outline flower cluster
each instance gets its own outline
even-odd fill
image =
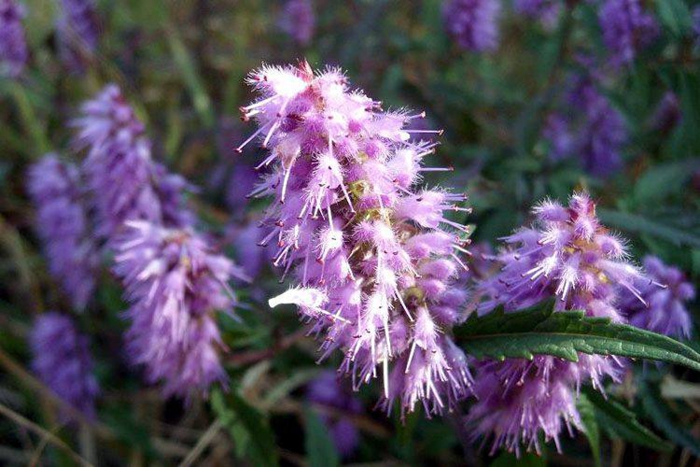
[[[499,39],[498,20],[500,12],[500,2],[496,0],[446,0],[443,6],[443,16],[446,29],[461,48],[478,52],[495,50],[498,46]]]
[[[29,169],[28,190],[37,211],[37,230],[43,244],[50,271],[54,278],[61,283],[63,289],[76,309],[83,309],[93,294],[95,283],[94,276],[98,260],[95,247],[89,236],[87,221],[80,190],[80,178],[78,170],[75,166],[62,163],[55,154],[48,154]]]
[[[692,328],[692,322],[690,314],[685,304],[695,298],[695,289],[691,283],[687,281],[682,271],[675,267],[665,265],[659,258],[652,256],[646,256],[643,261],[645,271],[651,280],[641,280],[638,285],[643,302],[633,295],[628,293],[623,298],[621,307],[626,313],[631,324],[659,333],[677,337],[689,338]]]
[[[225,375],[219,357],[219,351],[223,346],[214,315],[216,311],[231,312],[235,300],[227,284],[230,278],[241,275],[227,258],[213,253],[205,240],[190,229],[170,229],[145,221],[130,221],[118,242],[114,271],[123,281],[131,305],[126,315],[132,320],[127,335],[127,349],[132,362],[146,366],[146,378],[150,383],[163,382],[163,393],[183,397],[206,392],[212,383],[225,380]]]
[[[338,452],[341,456],[346,458],[352,455],[360,441],[358,429],[355,425],[347,416],[362,413],[362,403],[352,395],[348,388],[344,388],[333,371],[324,371],[308,385],[306,397],[310,402],[333,409],[341,413],[322,414],[321,419],[328,429]]]
[[[39,378],[61,398],[90,418],[94,417],[95,411],[94,403],[99,391],[99,386],[93,374],[93,362],[89,351],[87,338],[79,334],[70,318],[55,312],[46,312],[38,317],[31,331],[30,341],[33,357],[32,368]],[[63,418],[67,420],[70,416],[64,413]]]
[[[24,8],[14,0],[0,0],[0,76],[5,75],[14,78],[18,77],[22,72],[28,60],[29,55],[26,40],[25,32],[22,24],[22,20],[26,13]]]
[[[552,159],[558,159],[569,156],[575,156],[579,159],[586,171],[596,176],[608,176],[619,170],[622,164],[620,153],[627,140],[627,131],[623,117],[610,103],[608,99],[599,91],[592,76],[582,75],[574,77],[567,97],[567,104],[575,111],[566,116],[556,113],[549,117],[543,136],[549,140],[552,146]]]
[[[602,30],[604,43],[611,53],[610,60],[613,65],[626,65],[631,63],[639,50],[649,45],[659,35],[659,27],[652,14],[644,12],[640,0],[604,0],[599,12],[599,22]]]
[[[594,203],[585,192],[572,195],[568,208],[551,201],[545,201],[533,210],[538,223],[533,227],[521,229],[505,239],[507,247],[494,258],[501,266],[500,272],[480,283],[478,292],[486,297],[479,310],[482,314],[500,305],[511,311],[527,307],[556,296],[555,310],[584,310],[588,316],[609,318],[616,322],[625,321],[618,303],[621,293],[630,293],[642,302],[637,284],[645,279],[641,271],[628,261],[623,241],[600,224],[596,216]],[[599,389],[605,375],[617,379],[621,364],[612,357],[580,355],[579,362],[574,363],[551,357],[537,357],[531,361],[515,359],[504,362],[486,362],[479,365],[474,391],[479,400],[467,418],[476,428],[476,435],[494,435],[494,450],[502,446],[518,453],[521,445],[539,450],[539,434],[557,442],[563,426],[580,427],[580,422],[572,393],[587,381]]]
[[[90,0],[62,0],[63,13],[58,23],[59,51],[64,62],[73,72],[83,72],[86,60],[94,54],[97,48],[99,37],[98,19],[94,2]]]
[[[311,0],[287,0],[281,13],[279,24],[280,28],[298,43],[303,46],[308,44],[311,40],[314,32],[316,19]]]
[[[184,179],[152,160],[150,146],[143,126],[116,86],[108,86],[96,98],[84,104],[82,117],[77,120],[78,140],[89,148],[83,167],[86,174],[98,217],[98,234],[108,240],[108,247],[116,252],[114,271],[122,280],[130,306],[125,315],[132,321],[126,335],[128,351],[133,364],[146,366],[146,380],[152,383],[163,382],[164,394],[185,397],[206,391],[213,382],[225,379],[218,355],[222,345],[214,313],[218,310],[229,311],[235,301],[227,283],[232,275],[240,275],[229,260],[214,253],[206,240],[193,230],[194,214],[183,206],[183,192],[188,186]]]
[[[83,105],[81,117],[75,120],[74,124],[78,129],[78,143],[88,148],[88,154],[83,164],[89,187],[93,195],[98,220],[97,235],[112,240],[127,220],[146,220],[169,226],[184,226],[192,222],[192,214],[184,208],[181,190],[187,185],[179,176],[168,173],[166,169],[153,161],[151,154],[151,144],[146,135],[144,126],[136,116],[117,86],[109,85],[94,98]]]
[[[447,212],[467,210],[456,205],[465,198],[442,190],[414,190],[423,171],[422,159],[433,151],[434,143],[412,142],[405,124],[421,115],[381,111],[380,104],[358,91],[350,92],[346,78],[334,68],[315,75],[305,62],[297,67],[264,67],[250,74],[249,81],[262,96],[254,103],[242,109],[244,119],[255,118],[260,127],[239,149],[259,135],[269,154],[260,166],[273,166],[272,172],[265,176],[252,195],[275,197],[266,214],[265,224],[270,230],[260,244],[276,243],[278,248],[274,263],[287,273],[294,265],[296,287],[269,301],[271,306],[295,303],[304,319],[313,324],[312,332],[325,335],[322,346],[324,357],[339,348],[345,355],[340,371],[351,374],[355,387],[373,380],[380,371],[384,380],[384,407],[389,411],[394,401],[399,399],[402,412],[414,410],[416,403],[422,403],[429,412],[440,412],[468,393],[470,379],[464,354],[453,343],[448,331],[463,318],[461,309],[466,293],[449,287],[462,263],[457,254],[465,248],[467,228],[446,218]]]

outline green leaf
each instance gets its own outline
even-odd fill
[[[179,69],[188,88],[191,94],[194,107],[204,125],[211,128],[215,122],[214,112],[211,101],[206,91],[205,86],[194,59],[183,42],[175,26],[170,25],[166,30],[166,34],[171,53],[175,63]]]
[[[640,234],[646,234],[666,240],[677,246],[688,245],[696,248],[700,247],[700,236],[693,233],[648,219],[636,214],[619,211],[613,211],[599,208],[598,213],[599,218],[607,225],[629,232]]]
[[[525,310],[507,313],[501,308],[481,317],[474,314],[454,332],[457,341],[466,352],[478,358],[488,357],[502,360],[506,358],[523,358],[532,359],[535,354],[551,355],[573,361],[578,361],[578,353],[612,355],[657,360],[684,365],[700,371],[700,354],[688,346],[669,337],[627,325],[612,323],[608,318],[592,318],[579,311],[554,312],[553,301],[546,301]]]
[[[157,458],[157,453],[152,444],[152,439],[148,429],[140,421],[136,419],[132,410],[127,406],[120,405],[118,406],[110,407],[101,414],[102,421],[106,423],[115,434],[118,439],[128,445],[141,452],[150,459]]]
[[[308,462],[310,467],[334,467],[340,465],[340,458],[332,439],[327,428],[316,413],[308,406],[304,408],[306,436],[305,437],[305,445]]]
[[[225,395],[218,390],[214,390],[211,395],[211,405],[223,426],[227,428],[231,435],[238,457],[250,459],[255,465],[266,466],[277,466],[278,462],[274,435],[264,415],[248,403],[237,393],[233,390]]]
[[[696,159],[682,161],[651,166],[637,181],[634,188],[634,199],[639,206],[643,206],[653,202],[661,200],[671,194],[678,194],[683,192],[687,183],[700,165],[700,161]]]
[[[678,416],[673,414],[656,388],[652,388],[648,383],[640,381],[638,384],[638,390],[644,412],[651,419],[655,426],[667,436],[673,442],[688,449],[696,456],[700,456],[700,442],[692,433],[678,425]]]
[[[546,459],[542,456],[530,452],[522,454],[518,457],[512,453],[502,452],[488,467],[543,467],[547,465]]]
[[[671,31],[674,35],[679,37],[689,32],[692,28],[692,15],[685,3],[681,0],[664,0],[654,2],[660,19],[662,24]]]
[[[594,463],[596,467],[601,467],[600,450],[600,432],[598,423],[595,414],[595,408],[588,398],[585,394],[580,394],[579,399],[577,403],[577,407],[584,430],[583,430],[588,440],[591,447]]]
[[[667,451],[673,448],[667,441],[660,438],[650,430],[642,425],[637,419],[635,413],[611,398],[606,398],[595,390],[589,389],[584,392],[590,402],[595,408],[595,415],[599,425],[614,436],[618,437],[633,443],[651,448],[658,451]]]

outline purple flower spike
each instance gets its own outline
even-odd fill
[[[344,388],[334,371],[326,371],[321,374],[308,385],[306,397],[310,402],[331,408],[348,415],[355,415],[362,412],[362,404],[357,398],[353,397],[352,393],[348,388]],[[344,458],[350,457],[358,447],[360,439],[359,431],[352,421],[341,415],[329,414],[322,414],[321,419],[328,429],[338,452]]]
[[[279,22],[281,29],[291,37],[299,44],[303,46],[308,45],[313,36],[316,20],[314,10],[310,0],[287,0],[280,17]]]
[[[215,311],[232,312],[235,299],[227,284],[230,278],[241,275],[228,259],[212,252],[205,240],[188,229],[169,229],[143,221],[131,221],[126,224],[128,229],[117,242],[114,272],[125,282],[126,298],[132,305],[125,314],[131,321],[127,336],[127,348],[133,364],[145,366],[147,380],[151,383],[163,382],[163,393],[169,396],[190,397],[197,393],[205,393],[213,383],[226,380],[218,353],[224,347],[215,320]]]
[[[86,62],[96,51],[99,38],[99,32],[98,19],[94,2],[90,0],[62,0],[63,14],[58,24],[59,51],[64,62],[73,71],[79,73],[84,71]]]
[[[496,0],[446,0],[443,6],[443,15],[445,26],[448,32],[462,49],[481,52],[497,50],[499,40],[498,19],[500,12],[500,2]]]
[[[27,46],[25,32],[22,24],[22,20],[26,14],[25,9],[14,0],[0,0],[0,76],[4,75],[13,78],[19,77],[28,62],[29,54]]]
[[[593,202],[587,193],[573,194],[567,207],[553,201],[544,201],[533,210],[536,220],[534,227],[521,229],[505,239],[506,248],[494,258],[501,267],[500,272],[479,283],[477,294],[487,297],[478,311],[488,313],[501,304],[508,312],[521,309],[556,296],[556,310],[583,310],[588,316],[609,318],[617,322],[624,322],[624,313],[618,306],[621,294],[629,293],[643,304],[638,284],[648,280],[638,268],[628,261],[624,241],[608,231],[597,219]],[[540,452],[539,436],[542,432],[546,441],[553,440],[559,449],[559,437],[562,430],[581,427],[575,404],[576,394],[581,385],[589,383],[599,390],[606,375],[618,381],[622,363],[614,358],[595,355],[580,355],[576,363],[548,356],[538,356],[532,361],[513,359],[502,362],[486,362],[479,364],[474,391],[479,399],[466,419],[475,428],[475,436],[493,437],[493,450],[504,447],[519,454],[521,447]]]
[[[380,104],[358,91],[351,91],[345,76],[333,68],[315,74],[305,62],[297,67],[265,67],[250,74],[249,81],[260,94],[259,100],[242,109],[244,119],[255,118],[260,128],[239,149],[258,136],[269,153],[259,166],[272,168],[252,194],[275,197],[263,223],[267,230],[260,244],[278,247],[273,263],[286,273],[293,268],[296,287],[270,300],[270,305],[295,304],[305,322],[311,323],[313,333],[326,335],[321,346],[324,358],[337,348],[345,355],[340,371],[352,375],[355,388],[380,376],[384,381],[383,407],[388,411],[398,399],[402,413],[413,411],[419,403],[429,412],[441,412],[469,393],[470,378],[464,354],[453,344],[448,331],[463,318],[464,294],[450,290],[463,263],[458,254],[465,251],[467,228],[447,218],[447,212],[467,210],[457,205],[466,198],[440,190],[414,189],[423,171],[437,170],[422,167],[422,159],[432,153],[436,143],[412,140],[411,134],[431,134],[440,132],[406,129],[410,121],[423,115],[381,111]]]
[[[73,122],[78,129],[78,143],[89,150],[83,166],[96,208],[98,223],[98,235],[112,241],[127,220],[144,220],[180,228],[192,221],[192,214],[184,208],[181,190],[188,185],[179,176],[167,173],[165,168],[155,163],[151,156],[151,144],[145,134],[145,127],[138,119],[117,86],[109,85],[96,97],[82,105],[82,116]]]
[[[94,418],[95,412],[94,402],[99,392],[99,386],[93,374],[93,362],[89,351],[87,338],[79,334],[70,318],[55,312],[48,312],[39,316],[34,324],[30,336],[30,343],[33,356],[32,369],[40,379],[60,397],[90,418]],[[71,418],[66,414],[61,414],[64,421]]]
[[[686,307],[686,303],[695,299],[695,289],[679,268],[664,264],[659,258],[652,256],[646,256],[643,262],[645,270],[651,280],[639,280],[640,294],[645,302],[641,302],[634,294],[626,294],[622,303],[621,307],[628,314],[630,323],[638,327],[678,338],[687,338],[691,336],[692,322],[690,314]]]
[[[652,15],[644,12],[639,0],[604,0],[604,4],[600,7],[599,19],[604,41],[611,54],[610,60],[615,65],[627,65],[633,61],[638,51],[649,45],[659,35],[659,27]]]
[[[92,296],[95,286],[95,272],[98,261],[95,246],[90,239],[85,211],[81,199],[79,174],[76,167],[62,163],[53,153],[45,156],[30,168],[28,176],[28,190],[37,211],[37,231],[42,241],[51,274],[60,283],[76,309],[82,310]]]

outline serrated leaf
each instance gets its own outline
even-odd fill
[[[460,346],[468,353],[478,358],[488,357],[502,360],[506,358],[523,358],[532,359],[535,354],[550,355],[578,362],[578,353],[625,356],[633,358],[650,359],[680,364],[700,371],[700,354],[688,346],[669,337],[631,326],[612,323],[608,318],[592,318],[579,311],[554,312],[552,301],[547,301],[524,310],[506,313],[500,308],[482,317],[473,315],[462,325],[455,329],[455,336]]]
[[[327,428],[316,413],[308,406],[304,408],[305,424],[305,445],[308,462],[310,467],[334,467],[340,465],[340,459],[339,455]]]
[[[673,414],[656,388],[652,388],[647,382],[639,382],[638,387],[638,393],[641,400],[644,412],[658,429],[673,442],[688,449],[696,456],[700,456],[700,441],[691,433],[678,425],[678,417]]]
[[[646,234],[666,240],[677,246],[687,245],[700,248],[700,236],[677,228],[648,219],[636,214],[619,211],[613,211],[599,208],[598,213],[599,218],[607,225],[629,232],[640,234]]]
[[[585,394],[580,394],[577,404],[577,408],[584,430],[583,430],[590,444],[595,466],[600,467],[601,465],[600,452],[600,432],[598,423],[595,416],[595,409],[593,405]]]
[[[266,466],[277,466],[278,462],[274,434],[269,425],[265,416],[247,402],[237,393],[233,390],[225,395],[218,390],[214,390],[211,395],[211,405],[223,426],[227,428],[233,440],[237,456],[249,458],[255,465]]]
[[[595,409],[596,417],[600,426],[613,435],[633,443],[651,448],[658,451],[667,451],[673,448],[670,444],[642,425],[637,419],[635,413],[630,410],[620,403],[610,398],[606,398],[601,394],[594,390],[590,389],[585,391],[585,394]]]

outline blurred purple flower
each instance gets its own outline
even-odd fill
[[[560,0],[514,0],[514,7],[515,11],[522,14],[527,17],[539,20],[545,28],[551,29],[555,26],[560,16],[562,9],[562,4]]]
[[[643,263],[646,272],[651,279],[639,281],[640,294],[645,302],[641,302],[634,294],[629,293],[625,294],[621,307],[628,315],[630,323],[638,327],[678,338],[689,338],[692,328],[692,318],[685,304],[695,298],[695,288],[686,278],[680,269],[664,264],[659,258],[652,256],[645,256]]]
[[[585,192],[572,195],[568,208],[552,201],[544,201],[533,210],[537,220],[533,227],[520,229],[505,239],[507,247],[496,258],[501,271],[480,283],[478,294],[487,297],[478,311],[485,314],[501,304],[509,312],[533,305],[551,297],[556,297],[555,310],[583,310],[588,316],[609,318],[619,323],[625,319],[617,304],[621,293],[628,292],[638,297],[641,291],[635,285],[646,279],[640,270],[628,261],[623,240],[611,234],[597,219],[593,202]],[[574,395],[581,385],[589,382],[599,390],[605,376],[618,380],[621,366],[615,358],[596,355],[580,355],[577,363],[550,357],[537,357],[531,361],[517,359],[479,364],[473,390],[478,400],[467,419],[475,429],[475,436],[493,436],[493,451],[502,446],[519,454],[521,442],[527,449],[540,451],[539,438],[541,432],[547,441],[553,440],[559,449],[559,436],[564,426],[580,428],[579,416],[574,403]]]
[[[443,4],[443,18],[447,32],[449,33],[461,48],[479,52],[497,50],[499,39],[498,20],[500,13],[500,2],[496,0],[446,0]]]
[[[570,156],[574,148],[574,137],[571,133],[568,120],[562,115],[558,113],[552,113],[547,117],[543,131],[543,137],[550,142],[550,148],[549,155],[550,159],[557,161]]]
[[[14,0],[0,0],[0,76],[4,75],[13,78],[19,77],[28,62],[29,54],[26,41],[25,31],[22,24],[22,20],[26,14],[25,8]]]
[[[411,131],[404,128],[416,116],[382,111],[377,103],[359,91],[351,91],[345,76],[333,68],[316,75],[305,62],[296,67],[265,67],[250,74],[249,81],[259,92],[259,100],[243,108],[244,119],[255,118],[260,128],[238,150],[259,135],[269,152],[260,166],[271,166],[272,172],[264,176],[253,195],[275,197],[263,220],[267,231],[261,243],[278,245],[274,263],[286,272],[294,268],[296,287],[270,300],[270,305],[294,304],[316,334],[326,334],[322,345],[323,357],[340,348],[345,356],[340,371],[351,374],[356,386],[368,383],[380,373],[384,380],[384,407],[388,412],[398,399],[402,413],[413,411],[419,403],[429,412],[442,412],[467,394],[470,381],[465,355],[453,344],[448,331],[463,318],[462,309],[467,294],[451,287],[463,262],[457,255],[467,243],[456,234],[467,228],[446,218],[448,212],[466,210],[457,205],[466,197],[439,190],[415,190],[422,171],[422,158],[432,152],[436,143],[411,141]]]
[[[84,71],[87,60],[93,56],[97,48],[99,36],[98,18],[94,2],[90,0],[62,0],[62,15],[58,22],[59,52],[63,61],[72,72],[80,73]]]
[[[361,413],[363,408],[361,402],[353,396],[352,392],[341,384],[336,373],[332,371],[324,371],[308,385],[306,396],[308,401],[337,410],[343,414],[352,415]],[[344,458],[350,457],[358,447],[360,439],[359,431],[351,420],[341,415],[329,414],[320,414],[321,419],[328,429],[338,452]]]
[[[48,154],[30,167],[28,174],[28,190],[37,211],[37,231],[42,241],[51,274],[58,281],[76,309],[82,310],[92,296],[95,286],[95,277],[98,260],[95,246],[90,238],[88,225],[80,191],[81,182],[77,168],[72,165],[62,163],[55,154]]]
[[[247,196],[252,192],[258,179],[258,174],[248,160],[234,150],[241,139],[242,134],[239,122],[232,119],[222,119],[217,132],[217,148],[222,161],[216,168],[210,180],[210,187],[216,191],[223,190],[225,200],[234,220],[237,224],[241,221],[249,204]]]
[[[700,5],[696,5],[692,11],[692,27],[693,33],[695,37],[695,43],[697,47],[700,43]]]
[[[276,251],[271,246],[258,247],[268,232],[262,224],[260,218],[249,219],[244,225],[234,221],[229,227],[227,231],[227,238],[230,239],[235,250],[235,257],[247,276],[254,278],[258,277],[265,267],[272,264],[275,258]]]
[[[601,176],[607,176],[619,170],[622,164],[620,153],[621,147],[627,142],[627,131],[623,117],[595,87],[591,82],[584,81],[573,92],[578,94],[574,100],[582,104],[582,108],[585,120],[582,126],[578,130],[578,137],[576,143],[577,150],[586,170],[594,175]]]
[[[90,418],[95,418],[95,400],[99,392],[99,386],[93,374],[93,362],[89,351],[87,338],[79,334],[70,318],[55,312],[47,312],[42,314],[36,319],[29,338],[33,357],[32,368],[38,378],[42,381],[61,398]],[[61,413],[62,418],[67,421],[71,418],[67,413]]]
[[[94,98],[82,105],[82,116],[73,122],[78,129],[77,143],[88,148],[88,154],[82,166],[93,197],[97,213],[98,235],[109,240],[114,239],[125,221],[138,219],[161,223],[166,226],[179,227],[191,222],[193,217],[183,204],[182,188],[189,185],[177,175],[169,174],[164,167],[153,162],[151,155],[151,144],[145,134],[145,127],[138,119],[117,86],[109,85]]]
[[[162,381],[164,394],[168,396],[190,397],[198,393],[206,393],[213,383],[225,380],[225,373],[220,363],[219,352],[224,346],[219,333],[215,317],[216,310],[231,313],[236,300],[227,283],[232,276],[243,276],[228,258],[213,253],[204,239],[188,229],[169,229],[144,221],[130,221],[125,225],[128,229],[117,242],[114,272],[122,279],[126,290],[125,297],[131,305],[125,316],[132,320],[126,335],[128,352],[133,364],[145,366],[147,381],[152,384]]]
[[[311,0],[287,0],[281,13],[279,20],[279,24],[280,28],[302,46],[308,45],[313,36],[315,27],[316,19],[315,14]]]
[[[613,65],[627,65],[633,61],[638,51],[651,44],[659,34],[659,27],[653,15],[645,12],[639,0],[604,0],[599,10],[599,20],[603,35],[603,39],[611,54],[610,59]]]
[[[253,191],[258,175],[256,171],[249,165],[242,161],[238,161],[230,168],[229,176],[226,181],[226,186],[225,199],[232,213],[238,217],[243,214],[248,205],[248,200],[247,196]]]
[[[597,88],[592,75],[575,75],[571,81],[566,104],[570,110],[566,118],[560,112],[550,115],[543,130],[543,136],[551,145],[550,157],[555,161],[569,155],[578,158],[586,171],[594,175],[602,177],[610,176],[621,168],[622,162],[620,153],[628,138],[626,125],[622,115],[611,105],[609,101]]]

